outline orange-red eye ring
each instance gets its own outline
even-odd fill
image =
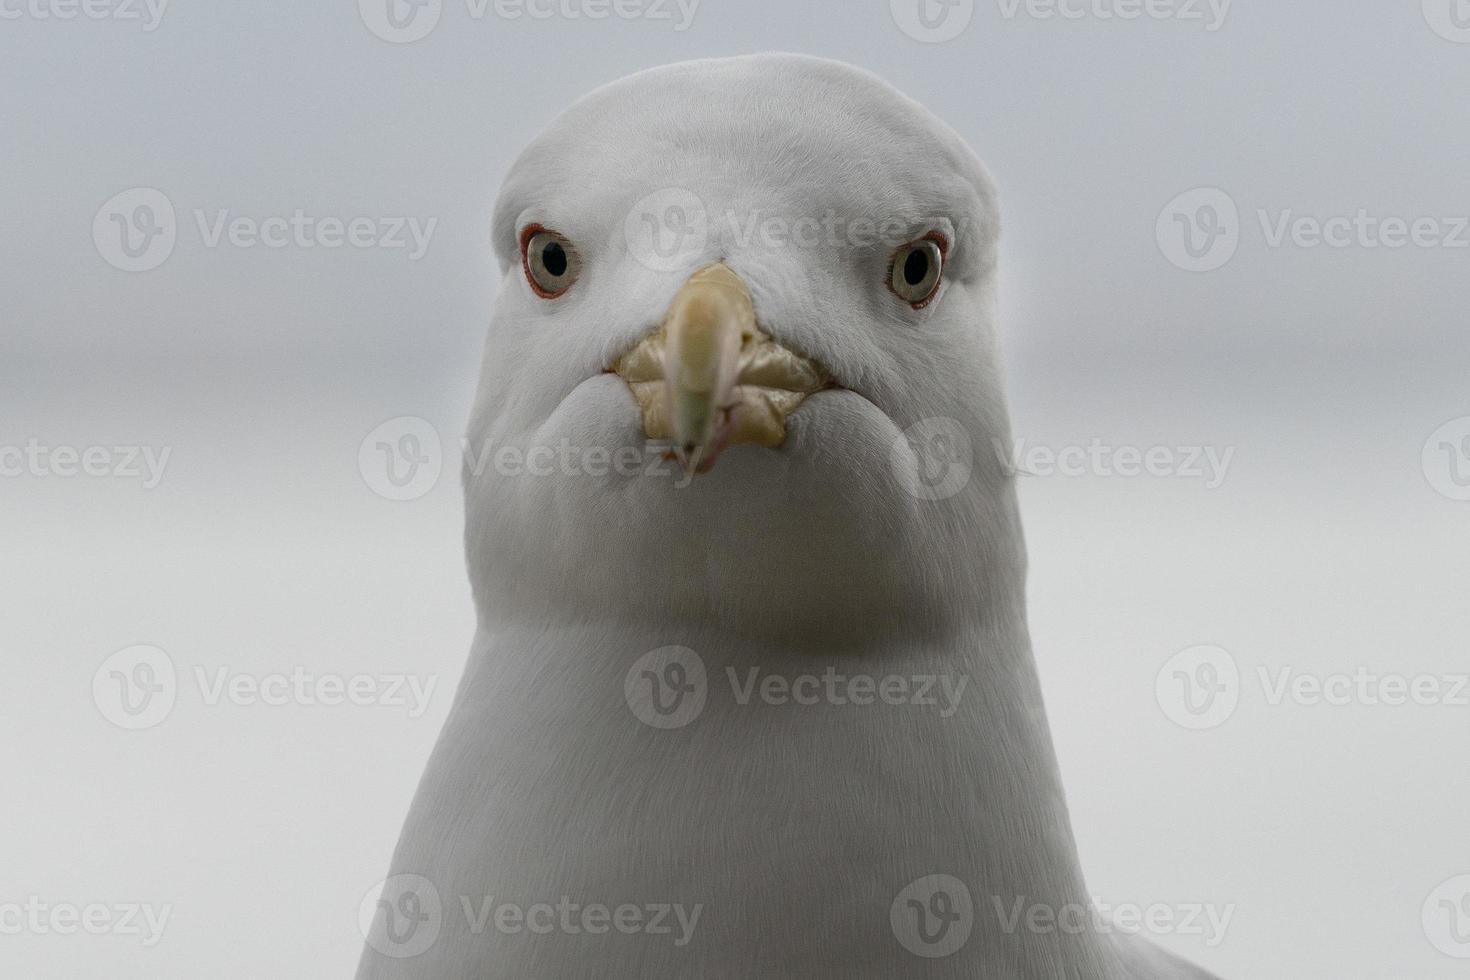
[[[538,223],[526,225],[519,235],[519,249],[523,274],[529,286],[536,295],[544,299],[556,299],[566,294],[576,280],[576,256],[574,248],[565,236]],[[553,237],[561,244],[567,255],[569,263],[569,281],[559,290],[550,290],[538,281],[532,267],[530,252],[530,243],[539,234],[545,234]]]

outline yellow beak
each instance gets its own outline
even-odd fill
[[[726,265],[718,262],[695,273],[674,298],[664,324],[664,372],[674,452],[687,469],[696,468],[700,456],[714,445],[717,426],[728,421],[727,415],[736,407],[734,391],[739,374],[741,350],[756,334],[754,306],[746,283]]]
[[[829,385],[829,377],[823,369],[774,342],[758,328],[751,294],[745,281],[722,261],[695,271],[674,298],[659,329],[618,360],[614,370],[627,381],[642,411],[645,434],[651,439],[670,439],[672,452],[688,472],[705,472],[728,445],[749,442],[775,448],[785,442],[786,418],[809,394]]]

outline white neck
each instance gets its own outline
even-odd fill
[[[966,884],[973,904],[972,936],[936,976],[1055,976],[1114,977],[1115,953],[1098,937],[1033,933],[1011,919],[1016,909],[1088,906],[1019,602],[963,629],[901,645],[890,637],[866,644],[774,643],[711,628],[524,621],[481,632],[440,751],[477,759],[480,798],[466,803],[498,838],[510,832],[522,857],[487,855],[483,872],[504,894],[624,895],[705,908],[700,944],[677,954],[718,964],[749,956],[755,934],[789,963],[803,944],[831,952],[834,934],[845,954],[806,966],[810,977],[893,976],[918,962],[896,942],[887,917],[902,888],[925,875],[947,875]],[[642,722],[626,695],[648,679],[629,675],[649,651],[675,645],[694,651],[705,673],[703,708],[683,726],[664,730]],[[554,871],[537,862],[536,855],[557,855]]]

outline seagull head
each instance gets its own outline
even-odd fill
[[[923,108],[866,72],[835,62],[787,54],[673,64],[634,75],[589,94],[551,123],[515,161],[494,211],[493,232],[501,279],[468,440],[466,475],[470,568],[478,599],[492,614],[533,600],[581,616],[643,614],[663,621],[724,619],[830,631],[891,614],[936,616],[1020,561],[1010,480],[998,449],[1009,435],[996,348],[995,306],[998,215],[992,181],[962,139]]]

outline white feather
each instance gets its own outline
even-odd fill
[[[443,907],[433,945],[412,959],[365,951],[360,980],[395,978],[676,978],[1141,980],[1193,974],[1159,954],[1094,931],[1078,936],[1005,927],[1014,900],[1055,908],[1087,904],[1028,641],[1024,612],[1025,554],[1011,477],[995,448],[1010,439],[995,330],[998,216],[993,182],[957,134],[873,76],[833,61],[772,55],[674,65],[629,77],[580,100],[525,151],[507,179],[493,222],[503,278],[468,440],[483,466],[466,470],[468,563],[481,626],[452,714],[424,777],[392,867],[431,882]],[[819,393],[795,414],[783,449],[737,446],[692,485],[667,475],[511,474],[494,463],[495,453],[643,447],[638,412],[623,382],[604,368],[657,324],[674,293],[697,266],[724,259],[751,285],[762,330],[832,369],[849,391]],[[884,284],[893,244],[781,244],[736,233],[752,219],[831,216],[845,228],[862,219],[941,229],[951,241],[942,296],[921,312],[903,305]],[[703,911],[687,945],[649,935],[530,934],[475,927],[473,911],[492,903],[669,904]],[[967,686],[951,716],[910,704],[741,704],[730,688],[758,674],[965,677]],[[641,655],[673,644],[696,650],[710,679],[705,709],[686,727],[663,731],[640,722],[625,699],[624,680]],[[971,936],[944,958],[914,956],[896,936],[889,910],[907,884],[934,873],[965,882],[975,904]],[[715,219],[706,247],[678,269],[651,270],[629,250],[623,223],[637,201],[670,187],[696,196]],[[951,420],[969,443],[970,478],[954,496],[930,501],[908,491],[903,471],[915,462],[902,430],[934,418]],[[567,235],[582,256],[583,276],[563,298],[547,302],[528,289],[519,267],[518,233],[533,221]]]

